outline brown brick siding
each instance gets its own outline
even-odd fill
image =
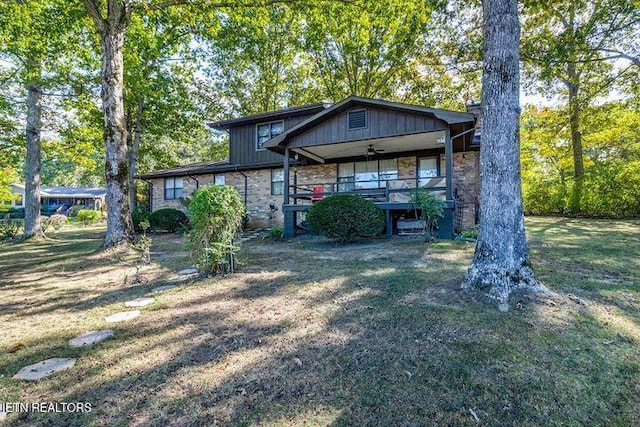
[[[454,153],[453,165],[454,163],[454,191],[457,196],[457,200],[464,202],[463,208],[462,225],[462,229],[471,228],[475,224],[476,206],[479,201],[480,176],[479,169],[479,151],[464,152]]]
[[[224,174],[226,184],[234,187],[246,202],[251,227],[282,226],[283,221],[282,208],[283,199],[281,195],[271,195],[271,169],[262,169],[242,172],[247,176],[247,192],[245,200],[245,177],[239,172],[229,172]],[[475,218],[475,205],[479,196],[479,152],[474,152],[454,153],[454,190],[457,190],[458,198],[464,199],[465,205],[463,216],[463,227],[467,228],[473,226]],[[304,185],[324,183],[334,183],[337,179],[337,167],[335,163],[327,164],[297,167],[297,185]],[[164,200],[164,179],[153,179],[153,211],[165,207],[170,207],[182,210],[187,209],[177,200]],[[416,156],[398,158],[399,179],[416,179]],[[188,197],[195,191],[196,185],[192,178],[183,177],[183,197]],[[196,176],[200,186],[211,184],[213,180],[213,174]],[[278,209],[271,219],[270,203]],[[445,161],[444,155],[441,155],[441,167],[444,174]],[[293,185],[294,168],[290,172]],[[328,187],[324,191],[331,191]]]

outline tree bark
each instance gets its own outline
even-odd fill
[[[137,180],[135,179],[138,169],[138,156],[142,135],[142,118],[144,106],[144,101],[140,100],[138,104],[133,135],[129,149],[129,185],[130,207],[132,211],[136,209],[137,205]]]
[[[580,116],[581,110],[578,95],[579,89],[578,84],[579,78],[577,72],[575,63],[570,62],[567,67],[568,75],[567,73],[568,80],[566,84],[568,88],[569,96],[570,131],[571,135],[572,148],[574,168],[574,181],[569,202],[569,212],[574,214],[581,212],[581,203],[584,175],[583,151],[582,146],[580,126]]]
[[[107,230],[102,247],[110,247],[130,243],[132,238],[133,230],[130,213],[128,179],[127,131],[124,110],[123,87],[123,57],[124,31],[110,29],[102,35],[103,58],[102,79],[102,100],[104,116],[104,134],[106,162],[105,166],[107,219]]]
[[[32,83],[27,85],[27,111],[26,134],[26,143],[27,153],[25,167],[25,195],[24,200],[25,216],[23,240],[35,237],[45,237],[41,224],[40,204],[41,206],[40,183],[41,155],[41,107],[42,87],[38,84]]]
[[[520,114],[519,97],[519,49],[520,27],[516,0],[483,0],[483,29],[484,33],[482,99],[483,136],[480,159],[481,187],[481,206],[478,239],[474,256],[462,287],[479,290],[498,301],[501,310],[508,310],[509,294],[518,289],[540,289],[530,264],[526,240],[522,202],[519,145],[519,118]]]
[[[130,18],[132,3],[128,0],[107,0],[107,17],[102,17],[102,0],[84,0],[85,7],[89,15],[93,20],[100,35],[102,46],[102,87],[101,94],[104,118],[105,169],[107,217],[107,230],[102,248],[127,245],[131,242],[133,233],[129,202],[129,186],[127,129],[124,111],[123,89],[124,85],[123,72],[123,50],[125,34]]]

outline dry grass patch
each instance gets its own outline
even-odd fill
[[[141,317],[115,326],[116,336],[90,349],[70,349],[66,340],[80,333],[105,327],[102,317],[123,309],[122,301],[139,296],[164,283],[189,263],[178,236],[154,235],[152,264],[141,271],[148,281],[142,284],[123,280],[131,268],[131,259],[106,259],[92,252],[99,244],[99,235],[85,237],[92,231],[80,229],[46,244],[0,246],[0,265],[22,262],[24,251],[37,251],[43,262],[2,272],[0,321],[0,401],[88,401],[95,407],[91,414],[10,415],[16,425],[114,425],[159,426],[244,425],[479,425],[512,425],[639,425],[640,367],[639,355],[640,239],[637,223],[576,221],[534,218],[528,220],[533,260],[539,275],[555,294],[547,298],[521,297],[519,307],[505,314],[471,294],[460,292],[459,285],[473,252],[472,244],[448,241],[425,246],[422,242],[404,239],[375,240],[342,247],[321,239],[301,238],[287,242],[247,241],[239,257],[243,267],[237,274],[194,282],[156,296],[157,302],[143,309]],[[34,384],[9,379],[20,367],[47,357],[79,357],[74,369]],[[62,270],[73,279],[65,282]]]

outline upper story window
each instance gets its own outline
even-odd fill
[[[367,109],[361,109],[359,110],[349,111],[347,114],[348,130],[363,129],[367,127]]]
[[[257,139],[256,150],[263,150],[265,142],[274,137],[283,133],[284,129],[284,121],[281,120],[257,125]]]
[[[166,178],[164,184],[164,196],[165,200],[178,199],[182,197],[183,193],[183,178]]]

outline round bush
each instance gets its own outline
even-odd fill
[[[232,244],[237,233],[241,230],[245,208],[239,193],[231,186],[220,186],[212,185],[203,187],[195,192],[188,208],[192,223],[192,229],[190,233],[190,245],[192,258],[199,269],[207,273],[227,270],[233,261],[231,255],[239,249]]]
[[[179,210],[170,208],[164,208],[155,211],[149,215],[149,221],[150,225],[153,230],[165,230],[171,232],[175,232],[188,225],[189,221],[185,213]]]
[[[77,218],[85,225],[89,224],[93,224],[99,222],[102,218],[101,212],[97,210],[84,209],[77,212]]]
[[[67,221],[67,217],[64,215],[59,214],[55,214],[48,218],[48,219],[46,223],[46,228],[47,230],[51,229],[55,231],[57,231],[61,229]],[[45,227],[45,225],[43,222],[43,227]]]
[[[137,205],[135,209],[131,213],[132,221],[134,228],[136,232],[141,232],[142,230],[140,226],[141,222],[145,221],[149,222],[150,213],[148,208],[143,205]]]
[[[373,236],[380,234],[383,230],[385,225],[384,213],[372,202],[356,195],[333,195],[325,198],[313,204],[307,215],[307,222],[312,232],[324,234],[343,243],[353,242],[360,237]]]

